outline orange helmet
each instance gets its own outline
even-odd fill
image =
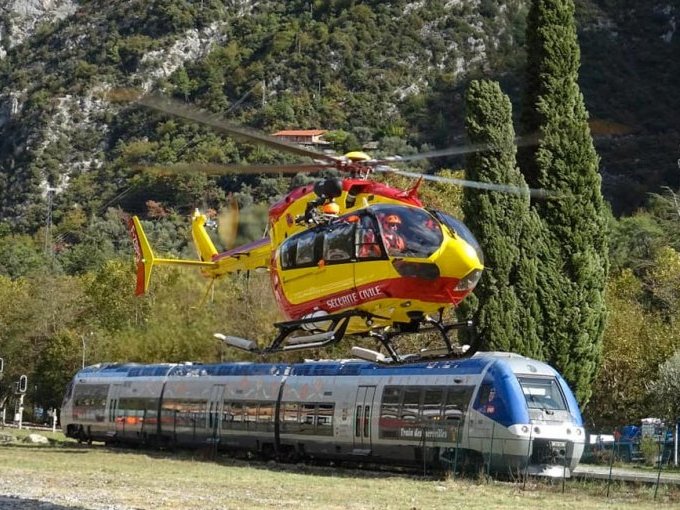
[[[401,220],[399,216],[395,214],[391,214],[387,216],[386,215],[385,221],[384,219],[385,224],[401,224]]]
[[[336,215],[340,213],[340,207],[337,203],[333,202],[329,203],[324,205],[322,208],[323,213],[328,214]]]

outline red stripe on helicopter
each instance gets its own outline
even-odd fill
[[[343,191],[347,191],[353,188],[353,194],[371,194],[376,195],[418,207],[422,207],[422,202],[413,194],[403,190],[391,187],[382,183],[361,179],[345,179],[342,181]],[[313,185],[306,185],[293,190],[282,199],[271,206],[269,210],[269,217],[271,222],[275,222],[283,215],[290,205],[309,193],[313,193]]]
[[[408,300],[416,300],[433,303],[440,303],[456,306],[471,290],[458,291],[454,290],[460,279],[455,278],[440,278],[425,281],[417,278],[398,278],[375,281],[352,290],[333,294],[296,304],[291,303],[284,294],[278,281],[278,275],[272,271],[274,294],[280,306],[289,319],[298,318],[314,311],[321,310],[331,313],[337,312],[350,308],[354,308],[372,301],[389,298]]]

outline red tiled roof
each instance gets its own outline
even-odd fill
[[[324,134],[328,131],[324,130],[285,130],[279,131],[273,134],[273,136],[319,136]]]

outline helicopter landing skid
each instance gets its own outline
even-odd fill
[[[385,348],[388,354],[387,356],[376,351],[356,346],[352,348],[352,354],[357,357],[379,363],[390,364],[397,364],[412,363],[437,359],[454,359],[472,356],[477,349],[471,349],[469,345],[462,345],[452,344],[448,334],[453,329],[471,328],[473,321],[463,321],[445,325],[441,320],[437,320],[427,317],[422,322],[423,326],[418,327],[417,332],[425,332],[429,330],[437,330],[441,335],[445,346],[438,348],[425,348],[416,353],[399,354],[392,341],[397,337],[413,333],[413,331],[406,331],[396,330],[379,332],[371,331],[369,336],[378,340]]]
[[[388,355],[372,350],[356,346],[351,349],[352,354],[358,358],[383,364],[401,364],[438,359],[453,359],[471,356],[476,350],[467,345],[453,344],[448,335],[451,330],[471,327],[473,321],[463,321],[445,325],[442,320],[425,317],[412,328],[373,330],[364,335],[378,340],[386,350]],[[351,318],[362,318],[368,323],[374,319],[386,319],[361,310],[350,310],[345,312],[276,323],[279,333],[269,346],[261,349],[255,341],[217,333],[213,335],[230,346],[250,353],[264,356],[269,354],[327,347],[339,343],[345,336]],[[434,348],[425,348],[416,353],[400,354],[393,343],[395,338],[425,331],[436,330],[440,333],[444,343],[444,347]]]
[[[269,346],[260,349],[255,341],[233,336],[229,336],[217,333],[214,336],[232,347],[252,353],[263,355],[281,352],[285,352],[326,347],[337,343],[343,339],[351,319],[357,317],[362,318],[368,322],[372,319],[381,317],[359,310],[351,310],[343,312],[283,322],[273,324],[278,328],[279,333]]]

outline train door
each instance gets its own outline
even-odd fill
[[[376,387],[374,386],[359,386],[357,390],[355,405],[354,428],[354,454],[369,455],[372,449],[371,424],[371,420],[374,414],[373,403]]]
[[[223,398],[225,387],[225,385],[214,385],[211,390],[210,398],[208,404],[208,424],[209,430],[207,442],[212,443],[218,443],[220,435],[220,428],[223,404]]]
[[[117,384],[112,385],[110,390],[109,407],[108,420],[110,424],[110,431],[117,435],[122,435],[124,432],[124,417],[122,417],[119,407],[120,395],[123,385]]]

